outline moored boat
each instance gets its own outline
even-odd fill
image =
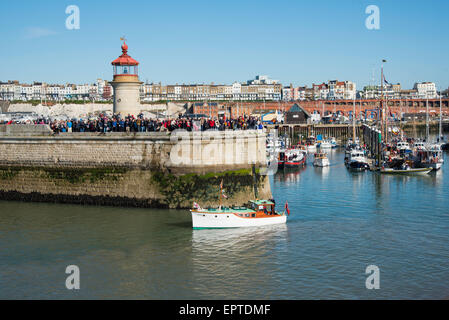
[[[313,165],[317,167],[326,167],[330,165],[330,163],[325,152],[320,152],[315,154]]]
[[[379,171],[382,173],[387,174],[405,174],[409,175],[418,174],[427,174],[433,170],[430,168],[408,168],[404,169],[390,168],[383,168]]]
[[[283,155],[283,159],[281,159],[283,162],[283,168],[298,168],[304,166],[306,161],[306,154],[303,150],[296,148],[292,148],[294,149],[287,149]]]
[[[420,141],[416,141],[413,146],[415,150],[419,151],[420,150],[425,150],[426,148],[426,146],[424,142]]]
[[[432,171],[432,168],[414,167],[414,161],[401,159],[398,158],[388,162],[385,162],[381,169],[380,168],[380,173],[389,174],[397,174],[416,175],[427,174]]]
[[[398,141],[396,147],[397,148],[399,152],[406,153],[411,153],[412,151],[408,142],[404,141]]]
[[[345,162],[347,168],[351,170],[358,171],[368,170],[369,166],[368,161],[363,150],[361,149],[356,148],[351,150]]]
[[[428,168],[429,168],[436,171],[438,170],[442,167],[444,163],[444,159],[443,152],[440,145],[436,144],[434,145],[429,145],[426,149],[420,150],[416,152],[417,158],[419,162],[421,167]]]
[[[306,140],[306,147],[308,152],[315,152],[317,148],[316,138],[312,136]]]
[[[320,145],[320,149],[329,149],[333,148],[332,142],[329,140],[326,140],[322,141]]]

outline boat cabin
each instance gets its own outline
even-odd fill
[[[400,150],[406,150],[410,149],[409,144],[407,142],[403,141],[397,143],[397,148]]]
[[[271,201],[265,200],[255,200],[249,202],[249,208],[252,209],[257,212],[262,212],[266,214],[267,215],[274,215],[276,214],[275,209],[275,203]]]
[[[422,150],[426,149],[425,143],[423,142],[415,142],[414,145],[415,149]]]
[[[327,157],[326,153],[322,152],[318,152],[320,153],[315,153],[315,159],[326,159]]]
[[[364,152],[360,150],[353,150],[350,155],[352,159],[353,158],[357,158],[361,157],[360,158],[365,156]]]
[[[315,145],[316,143],[316,138],[312,136],[306,139],[306,145]]]

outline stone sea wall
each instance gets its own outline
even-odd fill
[[[255,131],[191,133],[184,133],[179,136],[170,133],[112,134],[68,134],[56,136],[29,136],[0,132],[0,199],[13,200],[59,202],[102,205],[172,208],[191,208],[193,201],[205,206],[217,205],[220,184],[222,180],[228,197],[223,203],[227,205],[241,205],[254,198],[271,198],[271,192],[268,177],[260,174],[260,168],[265,165],[265,134]]]

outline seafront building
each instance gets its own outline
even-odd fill
[[[101,79],[97,79],[96,83],[92,84],[83,84],[79,85],[75,84],[50,84],[43,82],[34,82],[31,84],[27,84],[19,83],[19,81],[9,81],[2,83],[0,81],[0,100],[17,101],[47,100],[52,101],[76,100],[95,101],[110,101],[113,91],[113,90],[108,81]]]
[[[415,83],[414,88],[417,92],[418,98],[425,99],[433,99],[438,97],[435,83],[431,82],[423,82],[421,83]]]
[[[245,101],[278,101],[282,99],[282,84],[277,80],[273,80],[265,76],[256,76],[255,80],[249,80],[245,83],[234,82],[232,85],[218,84],[184,84],[166,85],[150,83],[144,84],[141,89],[142,100],[146,102],[163,101]]]
[[[326,83],[314,84],[310,87],[306,86],[284,86],[277,80],[271,79],[267,76],[256,76],[255,79],[229,84],[172,84],[164,85],[160,83],[140,83],[139,90],[140,100],[144,103],[172,101],[213,102],[276,101],[280,102],[307,101],[335,101],[359,99],[380,99],[383,93],[384,99],[434,99],[439,98],[435,83],[431,82],[416,83],[412,89],[403,89],[400,83],[394,84],[385,84],[382,91],[381,85],[368,85],[358,92],[356,83],[349,81],[330,80]],[[111,101],[114,94],[112,83],[98,78],[94,84],[49,84],[41,82],[35,82],[31,84],[25,84],[14,81],[0,82],[0,100],[15,101],[47,100],[56,102],[67,100],[102,101]]]
[[[360,97],[366,99],[378,99],[382,97],[382,96],[387,99],[435,99],[439,97],[436,87],[435,83],[431,82],[424,82],[420,83],[415,83],[413,89],[409,89],[405,90],[401,88],[401,83],[393,84],[385,84],[383,88],[379,85],[373,86],[365,86],[362,92],[360,92]]]

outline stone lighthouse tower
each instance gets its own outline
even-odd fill
[[[128,47],[125,40],[121,48],[122,48],[122,55],[112,62],[114,75],[111,84],[114,90],[113,107],[113,113],[119,113],[124,117],[129,114],[136,116],[140,113],[141,109],[140,100],[140,87],[142,83],[139,81],[138,72],[138,68],[139,62],[132,58],[128,54]]]

